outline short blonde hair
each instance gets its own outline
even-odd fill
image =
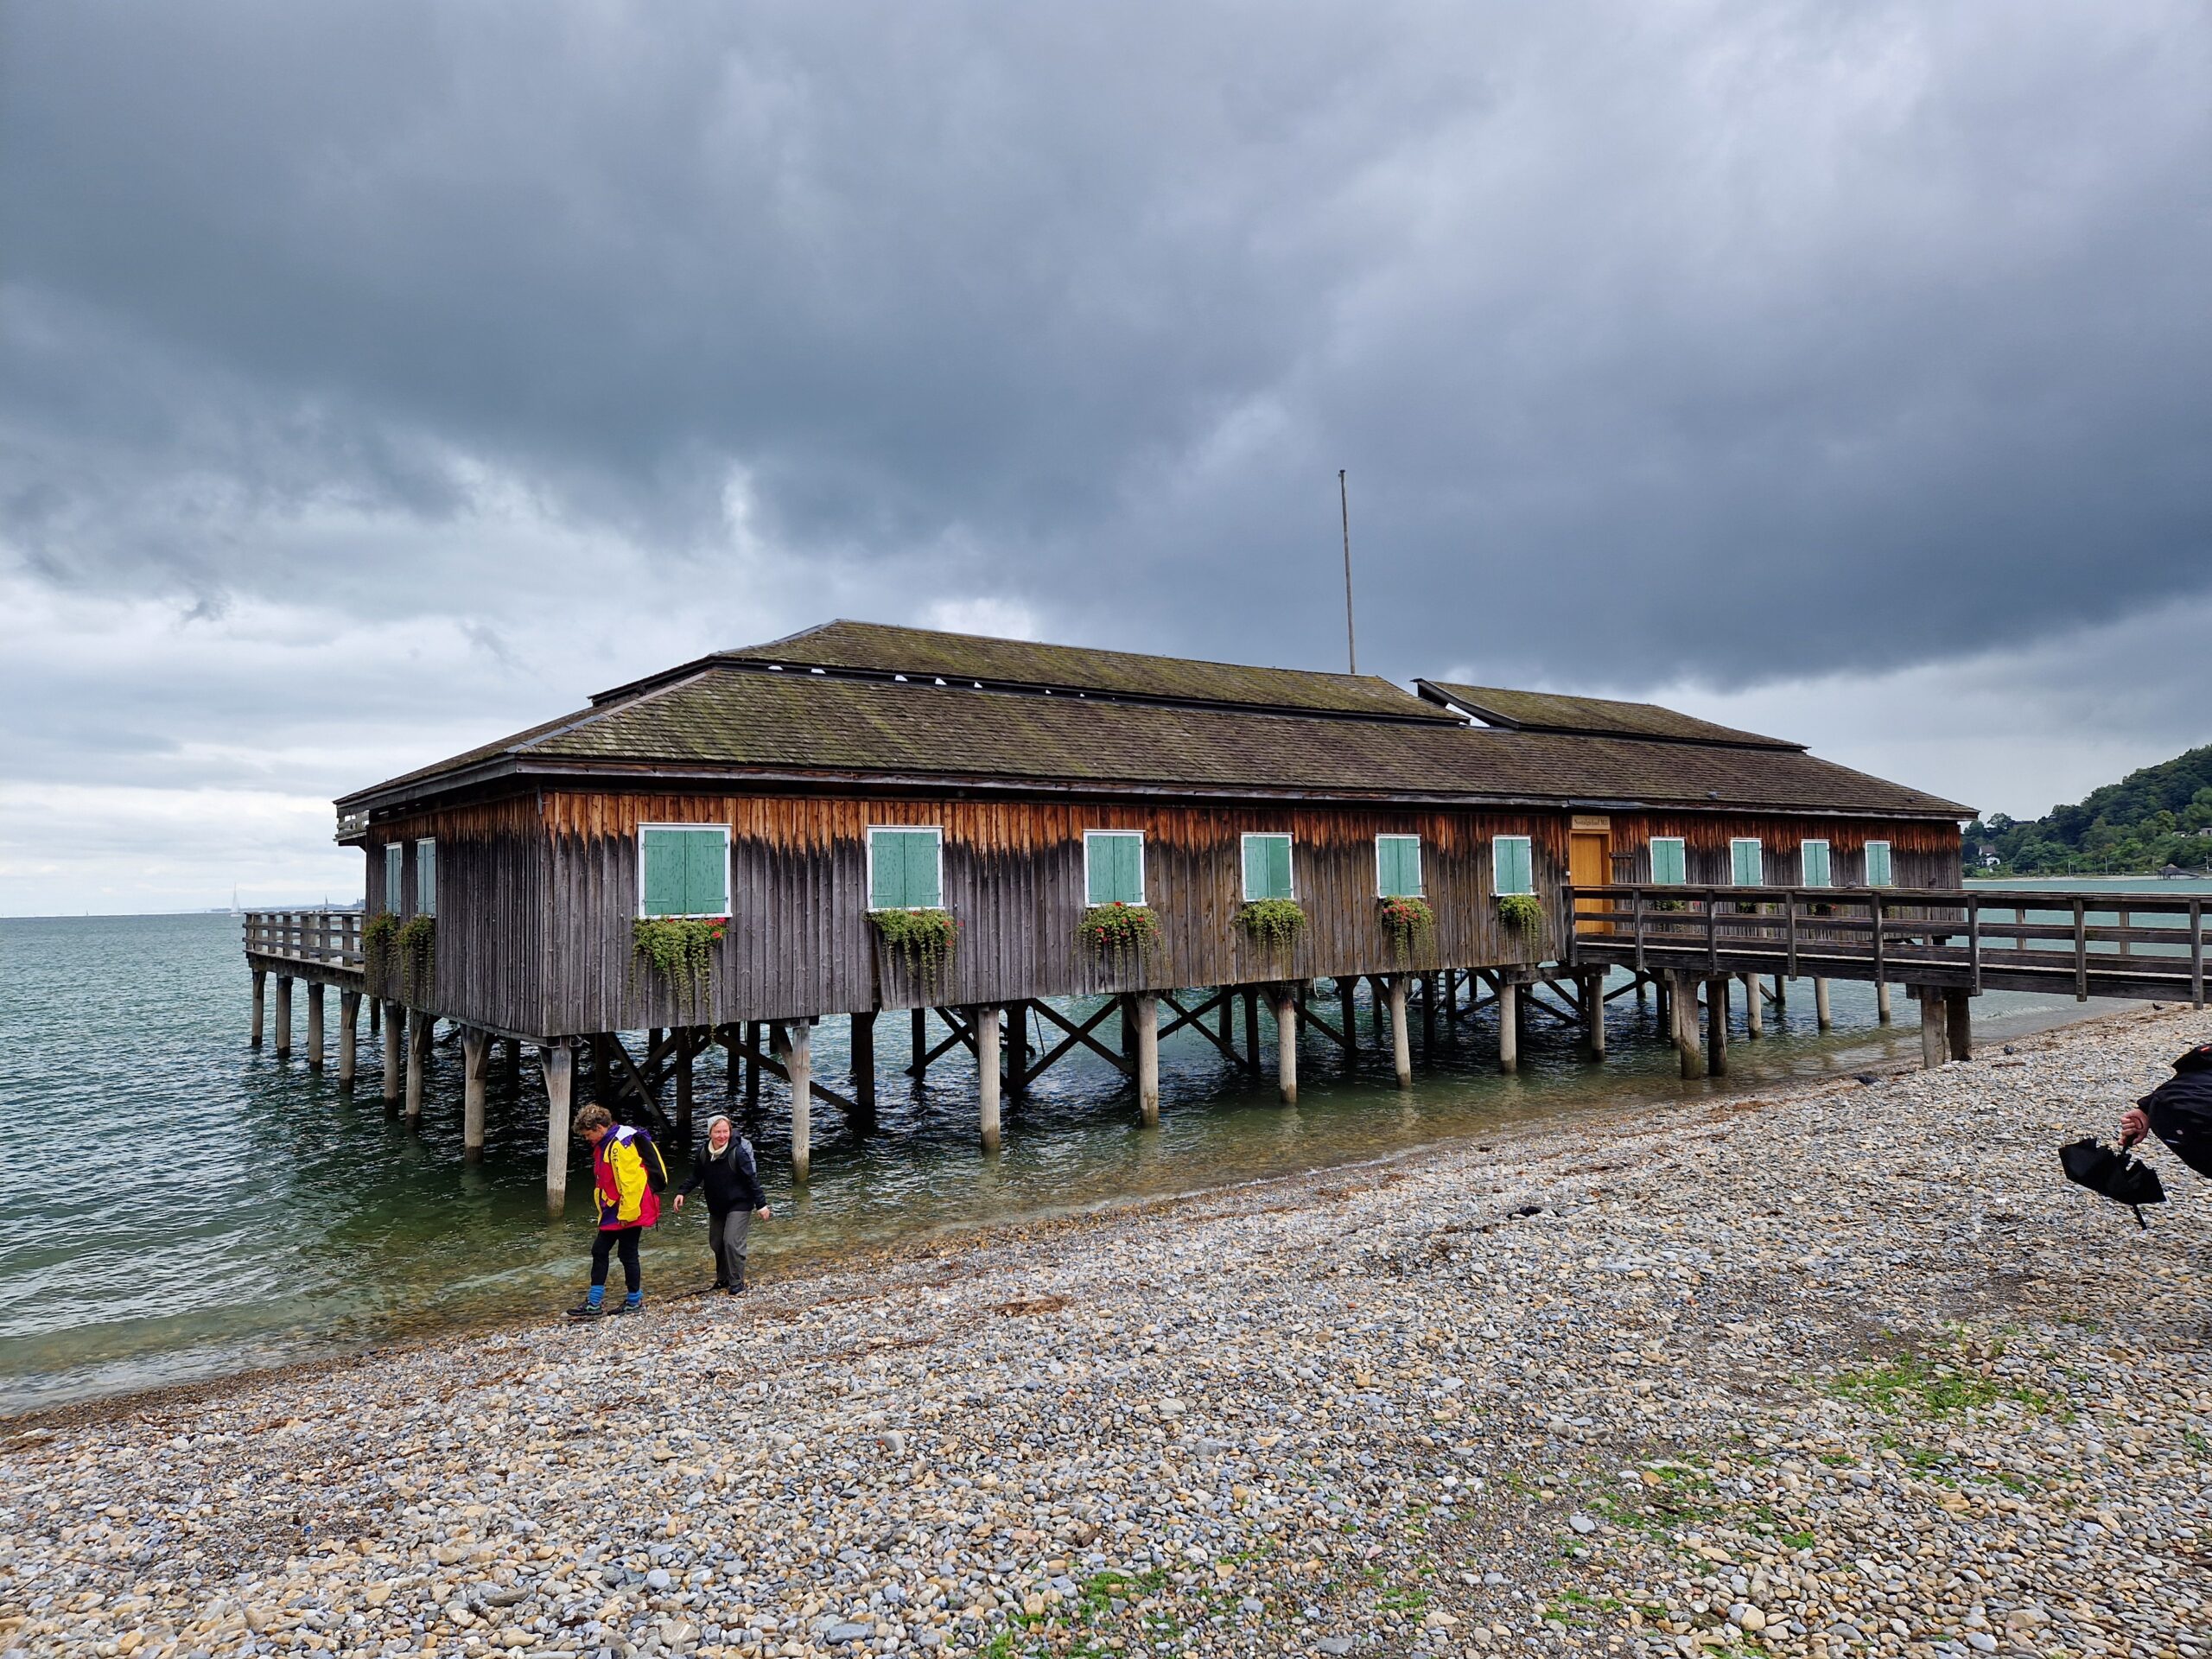
[[[587,1103],[578,1109],[572,1122],[572,1132],[581,1137],[588,1137],[612,1126],[613,1120],[611,1113],[604,1106],[595,1103]]]

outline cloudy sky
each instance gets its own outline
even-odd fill
[[[2212,734],[2212,17],[2200,3],[1761,3],[1215,5],[335,3],[0,4],[0,912],[148,909],[357,893],[359,865],[328,844],[332,795],[575,705],[582,695],[686,655],[847,615],[1285,664],[1342,665],[1337,468],[1351,474],[1363,668],[1664,697],[1988,808],[2027,815]]]

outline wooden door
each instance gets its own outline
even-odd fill
[[[1569,869],[1570,882],[1577,888],[1608,885],[1611,879],[1609,830],[1577,829],[1571,833]],[[1575,907],[1578,913],[1613,908],[1613,901],[1604,899],[1577,898]],[[1611,923],[1578,924],[1578,928],[1586,931],[1611,932]]]

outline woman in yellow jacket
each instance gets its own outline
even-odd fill
[[[599,1227],[593,1249],[591,1282],[585,1302],[569,1311],[572,1319],[600,1318],[611,1255],[619,1254],[626,1278],[626,1299],[612,1313],[632,1313],[642,1306],[642,1284],[639,1243],[643,1229],[657,1224],[659,1212],[658,1188],[667,1185],[666,1167],[649,1133],[634,1126],[617,1125],[605,1107],[588,1103],[577,1113],[573,1129],[592,1148]]]

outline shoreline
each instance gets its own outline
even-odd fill
[[[2165,1159],[2173,1198],[2149,1232],[2057,1176],[2056,1146],[2110,1124],[2204,1022],[2189,1009],[2133,1008],[2058,1026],[1971,1063],[1714,1095],[1392,1154],[1383,1159],[917,1243],[772,1282],[741,1303],[696,1298],[581,1330],[537,1320],[16,1420],[0,1456],[0,1650],[122,1642],[143,1656],[295,1651],[598,1654],[1107,1653],[1675,1653],[1754,1644],[1770,1653],[2206,1651],[2193,1632],[2212,1626],[2212,1397],[2201,1381],[2212,1344],[2196,1266],[2211,1237],[2202,1188]]]

